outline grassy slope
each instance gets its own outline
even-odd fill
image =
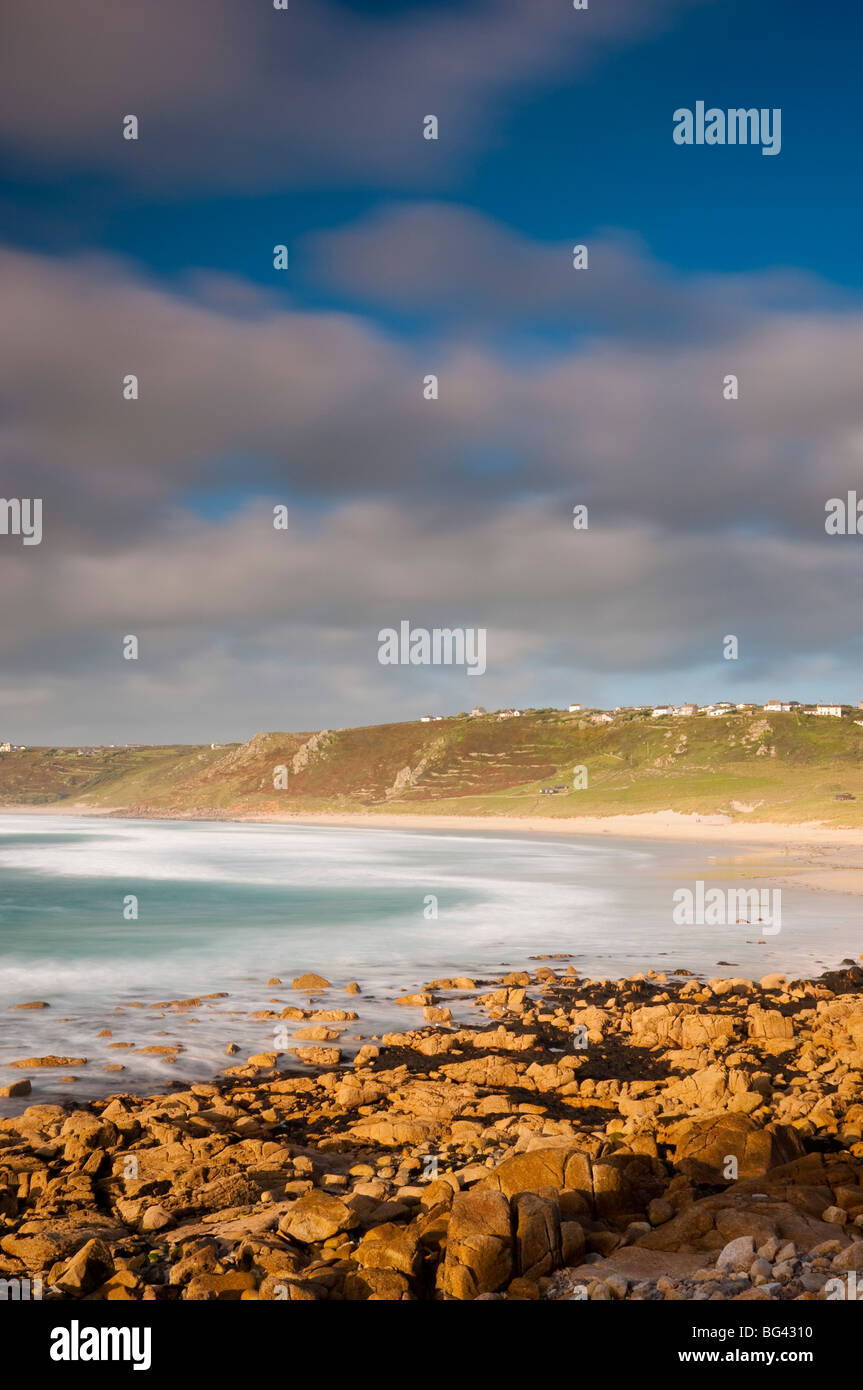
[[[71,801],[140,813],[182,814],[379,809],[439,813],[571,816],[673,809],[684,812],[735,812],[737,802],[748,820],[798,821],[812,819],[845,826],[863,825],[863,729],[852,721],[790,714],[736,714],[723,719],[619,716],[612,725],[595,726],[582,716],[540,711],[512,720],[454,718],[431,724],[403,723],[337,731],[308,746],[308,733],[262,733],[243,746],[212,750],[207,746],[103,750],[79,758],[74,750],[40,749],[0,755],[0,804]],[[558,782],[571,787],[574,766],[587,766],[589,787],[555,796],[540,796],[539,787]],[[288,791],[273,790],[274,768],[289,767]],[[837,802],[832,798],[839,790],[855,793],[856,802]]]

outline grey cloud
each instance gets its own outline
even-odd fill
[[[310,236],[309,249],[316,274],[329,286],[375,306],[420,311],[480,327],[491,324],[497,330],[516,324],[520,334],[538,325],[566,326],[589,333],[661,340],[734,334],[760,312],[834,307],[839,295],[816,277],[788,268],[753,275],[683,276],[665,266],[631,233],[574,226],[570,238],[553,243],[535,241],[464,205],[413,201],[380,206],[358,223]],[[589,269],[574,270],[571,255],[576,244],[588,246]]]
[[[119,7],[100,0],[29,0],[5,15],[0,77],[7,112],[1,137],[8,151],[46,166],[103,171],[142,185],[272,187],[344,177],[389,183],[394,176],[414,187],[438,187],[474,150],[507,97],[533,80],[578,77],[599,55],[667,24],[681,9],[710,0],[605,0],[581,15],[559,0],[480,0],[430,11],[415,9],[385,16],[363,16],[329,0],[276,12],[267,0],[153,0]],[[420,137],[421,118],[431,110],[443,121],[447,139],[432,147]],[[137,144],[121,139],[121,119],[127,112],[139,116],[142,134]]]
[[[561,672],[595,687],[615,677],[647,682],[660,699],[671,672],[711,670],[714,686],[740,685],[781,667],[785,683],[818,669],[850,684],[858,662],[846,639],[856,631],[857,599],[847,573],[853,558],[840,542],[721,535],[671,538],[649,524],[573,533],[567,516],[544,503],[498,507],[479,523],[460,524],[388,504],[351,505],[321,520],[301,513],[288,533],[275,533],[263,503],[228,523],[188,522],[182,531],[155,532],[120,554],[42,556],[39,568],[25,571],[22,554],[7,561],[7,577],[16,570],[26,609],[13,604],[2,634],[6,724],[12,719],[18,738],[85,738],[243,737],[260,727],[316,727],[323,722],[362,723],[423,712],[430,703],[452,710],[479,696],[485,704],[562,702],[547,673]],[[377,663],[377,631],[404,618],[422,626],[482,625],[488,629],[489,672],[481,681],[435,668],[387,669]],[[25,710],[15,692],[45,688],[45,672],[54,672],[51,700]],[[123,662],[120,638],[129,631],[141,638],[141,661]],[[721,641],[731,631],[741,639],[740,663],[721,662]]]
[[[820,309],[801,314],[758,309],[758,290],[736,333],[649,344],[610,341],[563,348],[541,362],[522,362],[454,332],[435,342],[408,346],[357,315],[302,312],[281,296],[246,293],[241,283],[193,279],[180,294],[109,261],[64,261],[0,250],[0,288],[7,330],[0,345],[5,415],[0,447],[5,495],[45,496],[45,546],[88,544],[93,551],[116,548],[182,508],[186,498],[216,498],[229,482],[288,501],[316,498],[325,506],[350,497],[398,497],[476,516],[493,500],[543,493],[594,507],[594,524],[607,526],[624,517],[649,518],[670,533],[747,526],[812,535],[823,529],[824,501],[859,482],[858,362],[863,354],[863,314]],[[422,377],[432,369],[441,377],[441,400],[423,401]],[[129,371],[140,376],[140,401],[122,400],[122,378]],[[740,401],[724,401],[721,382],[728,372],[740,377]]]

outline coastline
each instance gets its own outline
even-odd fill
[[[777,1302],[848,1298],[849,1274],[863,1265],[863,1114],[855,1084],[863,1064],[863,970],[853,965],[810,980],[693,979],[684,969],[589,983],[554,954],[535,969],[480,982],[440,979],[422,984],[402,1031],[381,1036],[346,1065],[338,1049],[308,1048],[301,1074],[277,1053],[254,1055],[212,1081],[146,1097],[120,1092],[81,1107],[36,1104],[0,1121],[0,1154],[25,1165],[26,1176],[4,1221],[0,1265],[6,1280],[38,1280],[48,1301],[392,1301],[753,1300]],[[466,1027],[448,1017],[452,992],[470,983],[478,1017]],[[345,986],[312,977],[305,982],[320,999]]]
[[[12,804],[0,806],[0,815],[68,815],[112,818],[229,821],[239,823],[332,825],[359,828],[514,831],[521,833],[656,839],[687,842],[714,841],[792,845],[844,846],[863,849],[863,826],[850,828],[826,826],[821,822],[750,822],[719,815],[710,816],[672,811],[660,811],[604,816],[561,816],[457,815],[404,812],[320,812],[302,811],[279,814],[236,813],[222,814],[216,808],[202,809],[200,813],[166,815],[155,808],[96,807],[86,802],[63,802],[42,805]]]
[[[863,894],[863,828],[832,827],[819,822],[786,823],[733,820],[729,817],[663,811],[607,816],[553,817],[549,816],[449,815],[391,812],[298,812],[277,815],[235,812],[228,814],[202,810],[200,814],[165,815],[151,808],[96,807],[79,801],[44,805],[8,805],[0,807],[0,815],[44,815],[94,817],[109,819],[143,819],[250,824],[441,832],[452,831],[479,833],[643,840],[675,843],[775,848],[789,864],[774,863],[776,856],[766,856],[764,882],[856,896]]]

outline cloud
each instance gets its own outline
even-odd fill
[[[554,243],[535,241],[465,205],[416,200],[379,206],[361,221],[309,237],[309,252],[315,273],[327,286],[361,304],[428,314],[437,319],[501,331],[515,322],[521,332],[543,326],[567,326],[585,333],[658,340],[695,336],[716,338],[739,332],[746,321],[761,312],[835,306],[838,293],[818,278],[789,268],[751,275],[684,276],[658,261],[636,235],[612,229],[593,232],[589,226],[573,228],[571,239]],[[576,245],[588,247],[588,269],[573,269],[573,251]]]
[[[14,605],[0,637],[6,689],[3,705],[19,739],[97,737],[103,740],[246,737],[258,727],[302,728],[372,722],[418,714],[433,704],[452,711],[480,698],[485,705],[562,702],[558,679],[589,687],[638,679],[660,699],[672,672],[709,670],[714,690],[781,670],[785,685],[817,668],[853,684],[859,661],[856,594],[847,581],[848,553],[837,543],[722,535],[672,538],[648,523],[573,533],[568,517],[541,503],[510,504],[464,524],[393,504],[352,504],[321,518],[301,512],[287,532],[274,532],[266,505],[259,503],[225,523],[190,521],[150,533],[120,554],[47,553],[36,570],[19,554],[6,563],[27,605]],[[480,679],[439,668],[389,668],[377,663],[377,632],[404,619],[420,626],[482,626],[488,629],[488,674]],[[46,671],[53,674],[51,701],[26,710],[15,691],[44,688]],[[741,639],[740,665],[721,661],[722,640],[731,631]],[[129,632],[140,638],[140,661],[123,661],[122,638]]]
[[[0,293],[6,312],[0,359],[5,404],[0,449],[4,496],[43,496],[44,540],[37,548],[0,535],[4,708],[18,741],[162,739],[242,736],[258,727],[305,727],[398,718],[428,705],[465,708],[477,681],[442,670],[392,673],[376,663],[376,632],[405,618],[424,626],[486,626],[490,660],[481,703],[548,703],[574,675],[595,691],[641,681],[645,699],[663,697],[672,673],[710,671],[714,687],[779,671],[784,684],[811,678],[818,655],[852,688],[859,659],[855,584],[859,538],[824,535],[824,501],[858,485],[863,451],[856,364],[863,355],[863,314],[833,309],[828,294],[809,307],[765,307],[758,283],[732,287],[745,312],[723,336],[696,331],[704,285],[695,285],[687,333],[648,342],[622,335],[562,342],[540,359],[523,361],[456,323],[434,338],[406,342],[358,313],[311,312],[240,282],[200,275],[169,287],[119,262],[0,252]],[[741,662],[718,664],[724,634],[741,637]],[[142,638],[141,662],[122,662],[121,639],[128,632]],[[141,379],[140,400],[122,401],[121,377],[133,369]],[[440,375],[440,400],[422,400],[422,376],[431,368]],[[740,377],[740,400],[724,401],[721,382],[728,371]],[[290,504],[290,530],[273,531],[272,505]],[[589,531],[572,531],[573,504],[590,506]]]
[[[382,15],[363,14],[328,0],[275,12],[268,0],[154,0],[119,7],[92,0],[63,5],[54,0],[30,0],[5,16],[0,75],[7,111],[1,137],[7,152],[46,168],[106,173],[140,186],[274,188],[343,179],[391,185],[393,178],[413,187],[439,187],[481,144],[505,102],[530,83],[577,78],[604,54],[667,25],[679,11],[707,0],[606,0],[579,14],[561,0],[482,0]],[[421,139],[421,121],[431,111],[441,119],[443,136],[436,146]],[[121,139],[121,119],[130,112],[141,121],[138,143]]]
[[[456,328],[434,341],[406,343],[358,314],[299,311],[287,297],[248,292],[241,282],[191,281],[179,290],[144,278],[130,267],[100,259],[62,260],[0,249],[0,289],[7,330],[0,345],[5,415],[0,441],[5,496],[43,496],[45,547],[85,541],[91,549],[116,548],[178,510],[206,510],[225,494],[264,492],[288,504],[305,499],[326,508],[352,497],[416,499],[445,513],[480,514],[489,503],[536,493],[591,506],[595,525],[647,518],[672,533],[744,526],[811,535],[823,528],[824,502],[858,483],[862,443],[855,364],[863,353],[863,314],[821,308],[804,313],[763,309],[757,278],[748,300],[742,279],[733,290],[744,307],[736,329],[716,338],[713,321],[695,333],[704,287],[691,290],[690,328],[684,336],[647,344],[623,335],[561,345],[538,361],[520,362]],[[432,369],[440,378],[440,400],[423,400],[422,379]],[[121,383],[128,372],[139,376],[140,399],[124,401]],[[731,372],[739,378],[740,400],[723,399],[723,380]]]

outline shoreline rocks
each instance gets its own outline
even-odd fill
[[[296,1047],[296,1062],[276,1052],[258,1054],[214,1080],[144,1097],[120,1093],[85,1105],[34,1105],[0,1121],[0,1278],[42,1278],[45,1299],[298,1301],[810,1299],[850,1297],[863,1266],[863,971],[853,964],[815,980],[698,980],[685,973],[584,981],[570,968],[545,965],[492,980],[440,979],[406,996],[423,1021],[363,1046],[348,1066],[336,1045]],[[318,1010],[306,1040],[334,1043],[349,1010]],[[452,1023],[446,994],[474,990],[475,1027]],[[45,1057],[22,1065],[79,1066],[84,1059]]]

